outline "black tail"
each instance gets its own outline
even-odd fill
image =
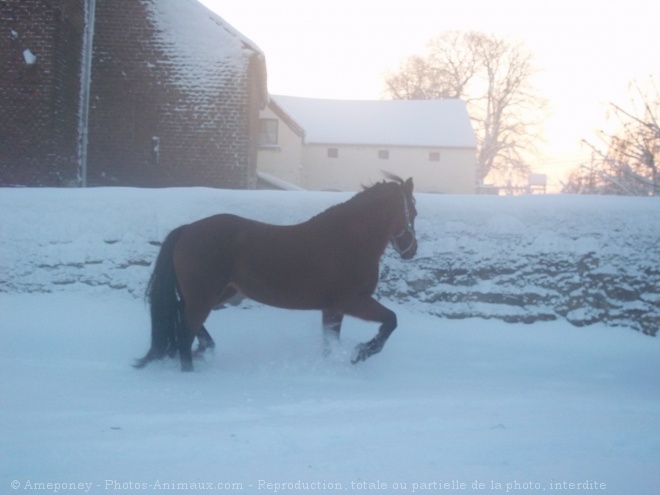
[[[185,226],[181,226],[174,230],[167,236],[162,245],[156,261],[154,269],[146,290],[146,297],[150,305],[152,342],[150,350],[144,357],[136,361],[133,367],[142,368],[152,361],[158,359],[162,359],[167,354],[174,355],[177,349],[177,328],[181,322],[181,307],[177,292],[177,282],[173,259],[174,248]]]

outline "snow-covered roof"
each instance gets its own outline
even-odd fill
[[[305,142],[309,144],[339,144],[472,148],[476,147],[476,138],[466,108],[465,102],[457,99],[431,100],[342,100],[316,99],[276,95],[271,95],[271,100],[290,116],[305,131]]]
[[[172,68],[175,74],[174,81],[183,89],[197,88],[218,81],[218,76],[232,77],[236,70],[242,70],[249,62],[250,58],[256,55],[263,59],[263,53],[256,44],[236,30],[223,19],[196,0],[142,0],[145,4],[151,20],[156,28],[164,49],[170,58],[167,62]]]

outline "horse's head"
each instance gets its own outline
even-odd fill
[[[397,211],[394,233],[391,239],[391,243],[394,249],[398,252],[402,259],[408,260],[414,257],[417,251],[417,242],[415,234],[414,223],[417,213],[415,206],[415,200],[413,196],[413,182],[411,177],[405,181],[393,177],[395,181],[399,183],[401,194],[398,200],[402,206]]]

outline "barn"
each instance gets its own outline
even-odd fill
[[[476,139],[464,102],[456,99],[436,100],[331,100],[272,95],[268,107],[261,112],[258,167],[260,172],[310,190],[357,191],[364,185],[381,180],[385,171],[405,177],[414,177],[417,192],[470,194],[475,192],[476,172]]]

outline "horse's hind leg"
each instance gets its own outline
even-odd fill
[[[196,356],[202,355],[207,349],[215,349],[215,343],[213,339],[208,332],[203,324],[197,332],[198,346],[195,351]]]
[[[380,322],[381,324],[377,335],[371,340],[365,343],[359,344],[355,349],[354,354],[351,360],[353,364],[367,359],[371,356],[380,352],[388,339],[397,326],[397,319],[396,314],[379,303],[374,299],[370,297],[369,298],[357,300],[349,304],[346,310],[346,314],[360,318],[364,320]]]
[[[203,324],[201,326],[197,332],[198,346],[195,351],[195,355],[198,356],[202,355],[207,349],[215,349],[215,342]],[[238,291],[232,287],[226,286],[218,300],[214,304],[214,309],[220,309],[223,303],[234,296]]]
[[[211,310],[210,307],[207,309],[198,304],[189,304],[187,301],[184,307],[184,314],[182,323],[178,326],[177,333],[177,341],[182,371],[193,371],[192,352],[192,345],[196,336],[203,335],[213,341],[203,325]]]
[[[181,366],[182,371],[193,371],[192,356],[192,346],[196,332],[191,332],[187,324],[181,324],[177,329],[177,342]]]
[[[322,314],[323,322],[323,334],[324,344],[323,353],[325,357],[330,355],[333,347],[338,343],[340,334],[341,326],[344,315],[343,313],[335,310],[323,310]]]

